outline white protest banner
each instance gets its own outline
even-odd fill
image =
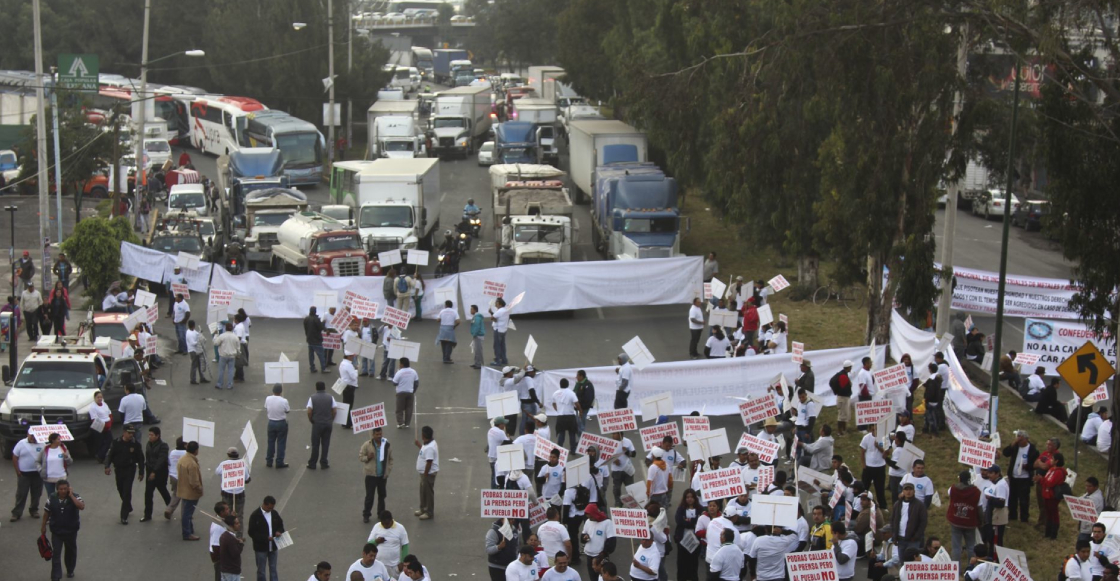
[[[791,343],[792,347],[791,354],[791,360],[795,363],[799,364],[803,362],[804,347],[804,343],[795,341]]]
[[[915,461],[920,459],[924,460],[925,452],[909,442],[907,442],[899,452],[899,457],[896,464],[906,472],[910,472]]]
[[[298,362],[291,361],[287,362],[265,362],[264,367],[266,384],[286,383],[290,384],[295,383],[299,383],[299,366]]]
[[[549,460],[552,450],[559,450],[559,466],[566,466],[569,453],[568,449],[555,443],[540,435],[536,435],[534,439],[534,448],[533,453],[534,457],[547,461]]]
[[[229,290],[210,289],[208,297],[208,306],[229,306],[235,295],[234,291]]]
[[[419,361],[420,343],[401,340],[391,341],[387,356],[391,359],[399,359],[403,357],[408,358],[411,363]]]
[[[353,316],[360,319],[376,319],[378,311],[380,307],[379,303],[371,301],[362,297],[355,297],[352,301],[348,309]]]
[[[600,454],[600,458],[610,458],[617,454],[621,451],[621,441],[616,441],[611,438],[606,437],[588,432],[584,432],[581,436],[576,450],[576,454],[587,455],[587,448],[592,445],[598,447]]]
[[[759,491],[764,491],[773,483],[776,470],[772,464],[768,466],[764,465],[759,467],[758,474],[758,480],[755,489]]]
[[[332,349],[337,350],[343,348],[341,337],[341,333],[331,333],[326,332],[322,333],[323,341],[323,349]]]
[[[147,319],[147,323],[150,325],[154,325],[158,321],[159,315],[159,310],[158,305],[154,305],[146,309]]]
[[[517,490],[483,489],[481,493],[481,518],[496,519],[500,518],[525,519],[529,517],[529,496],[527,491]]]
[[[356,355],[363,358],[372,359],[376,358],[377,349],[377,345],[373,343],[361,340],[354,337],[344,345],[344,351],[346,355]]]
[[[248,315],[259,315],[256,306],[256,299],[252,296],[235,295],[227,307],[227,312],[231,314],[237,313],[239,309],[244,309]]]
[[[170,283],[171,292],[174,296],[183,295],[184,299],[188,299],[190,298],[188,285],[184,283]]]
[[[242,433],[240,439],[246,451],[245,458],[249,466],[251,466],[259,447],[250,421],[247,421]]]
[[[902,363],[893,366],[877,370],[873,372],[874,385],[880,391],[884,391],[898,387],[904,387],[908,388],[910,384],[905,367]]]
[[[633,410],[628,408],[624,408],[600,412],[597,416],[601,434],[608,434],[621,431],[631,431],[637,429],[637,423],[634,416]]]
[[[777,457],[780,447],[778,443],[765,440],[744,432],[738,443],[737,448],[745,447],[751,452],[758,454],[761,461],[765,463],[772,463]]]
[[[623,345],[623,350],[630,358],[631,362],[636,369],[640,371],[656,361],[651,353],[638,336],[636,336]]]
[[[835,581],[837,577],[837,571],[836,558],[831,550],[814,551],[790,553],[785,555],[788,578],[792,581]]]
[[[614,526],[616,536],[622,538],[647,539],[651,536],[649,523],[647,519],[647,512],[643,509],[629,509],[615,508],[611,510],[611,520]]]
[[[768,393],[762,395],[739,404],[739,413],[744,425],[748,426],[755,423],[764,421],[769,418],[775,417],[780,414],[776,399]]]
[[[28,425],[28,432],[34,435],[37,443],[44,443],[48,442],[49,436],[53,433],[58,435],[62,441],[73,441],[74,439],[68,428],[65,424],[42,424],[38,425]]]
[[[411,317],[411,313],[391,307],[386,307],[382,317],[382,321],[387,324],[397,327],[402,330],[407,328]]]
[[[648,503],[648,499],[644,482],[638,482],[624,487],[625,492],[619,497],[623,504],[624,508],[629,508],[636,509],[644,507]]]
[[[707,502],[747,494],[747,487],[743,482],[741,468],[737,467],[718,469],[699,473],[701,495]]]
[[[134,299],[134,305],[137,307],[150,307],[155,305],[156,301],[156,294],[141,289],[137,289]]]
[[[378,260],[382,269],[384,269],[389,266],[400,264],[402,261],[401,251],[397,249],[387,251],[378,253]]]
[[[1034,366],[1040,361],[1040,355],[1036,353],[1027,353],[1018,353],[1013,361],[1014,364],[1030,367]]]
[[[1073,519],[1082,522],[1095,523],[1099,515],[1093,502],[1086,498],[1082,497],[1064,496]]]
[[[351,410],[351,419],[353,427],[353,433],[360,433],[382,427],[387,425],[384,402]]]
[[[876,400],[855,402],[855,425],[864,425],[875,424],[881,419],[893,413],[893,401],[888,398],[883,400]]]
[[[994,581],[1033,581],[1030,577],[1015,564],[1011,559],[1005,558],[996,572]],[[999,552],[1003,552],[1002,547]]]
[[[516,306],[521,303],[525,296],[525,290],[514,297],[514,299],[509,303],[508,308],[512,310]]]
[[[772,323],[774,319],[771,307],[769,304],[767,304],[757,308],[757,313],[759,317],[759,324],[760,326]]]
[[[718,279],[713,278],[710,284],[711,298],[719,299],[724,298],[727,285]]]
[[[772,288],[774,293],[777,293],[781,291],[790,286],[790,284],[785,277],[781,273],[768,281],[768,285]]]
[[[345,403],[336,403],[335,414],[334,413],[333,423],[345,425],[349,415],[350,405]]]
[[[502,445],[497,448],[497,458],[495,464],[495,470],[499,472],[508,472],[525,469],[525,455],[523,447],[519,444],[512,444],[508,445]]]
[[[509,391],[487,396],[486,401],[487,417],[491,419],[520,413],[520,406],[516,391]]]
[[[679,429],[675,422],[668,422],[668,423],[651,426],[639,430],[643,445],[643,449],[647,452],[651,451],[653,447],[661,445],[664,436],[672,436],[674,445],[679,445],[680,441]]]
[[[686,440],[696,434],[709,431],[710,429],[710,419],[706,416],[682,416],[683,428],[683,432],[682,437]]]
[[[525,350],[525,355],[528,362],[532,364],[538,346],[534,338],[530,334],[527,340]]]
[[[958,457],[958,462],[965,465],[973,467],[986,469],[996,463],[999,457],[1000,451],[998,447],[993,444],[973,439],[965,438],[960,441]]]
[[[1022,354],[1039,355],[1038,364],[1053,368],[1072,355],[1087,341],[1092,342],[1115,369],[1117,365],[1117,354],[1115,344],[1111,339],[1111,333],[1099,334],[1077,321],[1062,321],[1027,318],[1024,326]]]
[[[200,257],[183,251],[179,251],[175,262],[176,266],[184,270],[198,270],[200,265]]]
[[[591,474],[590,469],[589,458],[585,456],[569,462],[565,466],[565,482],[571,487],[581,485],[589,479]]]
[[[1007,300],[1004,309],[1005,317],[1029,317],[1055,319],[1079,319],[1077,309],[1069,307],[1071,298],[1080,290],[1077,286],[1071,285],[1069,279],[1055,279],[1007,274],[1004,278]],[[998,272],[976,270],[954,266],[953,275],[956,283],[953,289],[952,310],[995,314],[998,302],[998,286],[1001,278]],[[935,269],[941,269],[940,264],[935,263]]]
[[[945,563],[930,562],[908,562],[904,564],[900,573],[900,581],[959,581],[959,563],[955,562]]]
[[[544,523],[547,519],[547,512],[548,504],[541,502],[530,503],[529,517],[530,523],[530,527],[532,528]]]
[[[215,424],[212,422],[184,417],[183,420],[182,437],[185,442],[196,441],[201,446],[210,447],[214,447]]]
[[[482,295],[496,298],[504,295],[506,288],[506,284],[487,280],[483,282],[483,288]]]
[[[752,507],[752,526],[763,525],[779,526],[792,529],[796,526],[797,516],[798,498],[794,497],[766,495],[759,495],[753,498]]]
[[[663,393],[640,399],[640,409],[644,421],[652,421],[657,420],[659,416],[663,415],[667,416],[673,413],[672,397],[671,393]]]
[[[702,460],[707,461],[708,458],[730,454],[730,448],[725,428],[721,428],[717,430],[713,430],[695,435],[687,441],[690,457],[694,460]]]
[[[243,460],[228,460],[222,467],[221,485],[220,486],[222,491],[229,492],[238,488],[244,489],[247,473],[247,463]]]
[[[725,329],[727,334],[738,327],[738,313],[725,309],[713,309],[709,314],[709,325],[713,327],[719,326]]]

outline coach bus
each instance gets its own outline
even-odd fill
[[[265,106],[255,99],[243,97],[207,95],[194,97],[189,106],[189,133],[191,145],[202,152],[220,156],[250,145],[244,132],[249,115],[256,112],[268,110]]]
[[[281,151],[284,161],[284,172],[292,185],[315,185],[321,181],[325,146],[325,140],[321,132],[311,123],[277,110],[267,110],[248,115],[245,134],[251,147],[275,147]]]

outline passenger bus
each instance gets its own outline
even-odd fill
[[[165,139],[174,144],[179,136],[177,118],[176,105],[168,95],[153,95],[152,106],[147,109],[147,115],[145,121],[145,138],[152,139]],[[139,113],[137,108],[139,104],[133,100],[132,90],[122,86],[112,85],[100,85],[98,93],[92,96],[92,108],[108,111],[118,107],[123,111],[127,111],[135,122]]]
[[[322,170],[325,148],[325,140],[322,134],[312,123],[296,118],[285,112],[276,110],[267,110],[247,115],[245,134],[251,147],[275,147],[282,152],[284,163],[284,175],[288,176],[291,185],[316,185],[322,180]]]
[[[208,95],[194,97],[189,106],[189,136],[191,145],[200,151],[220,156],[250,145],[245,133],[248,117],[253,113],[268,109],[257,100],[244,97]]]

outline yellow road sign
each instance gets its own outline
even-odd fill
[[[1088,396],[1099,386],[1115,375],[1116,371],[1092,342],[1087,342],[1068,358],[1058,365],[1057,370],[1061,376],[1082,399]]]

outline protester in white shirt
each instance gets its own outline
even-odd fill
[[[923,460],[918,459],[913,462],[912,471],[904,476],[899,485],[912,484],[915,489],[915,498],[923,502],[928,509],[931,505],[933,497],[936,493],[931,479],[925,475],[925,465]]]
[[[582,578],[577,570],[569,566],[570,557],[566,553],[560,552],[555,556],[555,565],[547,570],[542,577],[540,581],[581,581]]]
[[[833,549],[837,564],[837,576],[840,581],[849,581],[854,578],[858,549],[858,543],[853,534],[848,536],[845,522],[833,522],[831,526],[833,537]]]
[[[756,559],[756,581],[778,581],[785,579],[786,569],[785,555],[796,550],[799,543],[798,536],[789,530],[778,527],[773,527],[773,533],[758,538],[748,552],[747,556]]]
[[[1090,555],[1090,542],[1082,540],[1076,542],[1076,554],[1065,563],[1064,573],[1068,581],[1092,581],[1093,578],[1091,570]]]
[[[658,578],[658,571],[661,560],[661,556],[657,548],[653,546],[652,534],[650,538],[642,539],[640,546],[634,553],[630,569],[630,575],[632,579],[643,581],[656,581]]]
[[[1099,451],[1104,454],[1108,454],[1111,447],[1113,436],[1112,438],[1113,420],[1111,419],[1103,421],[1098,432],[1096,446]]]
[[[733,543],[739,544],[739,533],[734,523],[729,517],[733,515],[725,511],[719,512],[718,501],[710,501],[708,515],[711,520],[707,522],[705,529],[705,538],[708,542],[705,554],[705,560],[710,564],[713,560],[720,547],[720,543],[716,540],[721,538],[723,530],[729,530],[733,531]],[[719,516],[711,519],[713,508]],[[702,524],[698,518],[697,526],[697,530],[701,530],[700,528]]]
[[[770,354],[785,354],[788,350],[788,334],[786,330],[786,326],[784,322],[779,321],[775,324],[775,328],[769,340],[770,344]]]
[[[273,386],[272,394],[266,398],[265,407],[268,421],[267,430],[267,439],[266,466],[271,468],[275,457],[277,467],[282,468],[288,465],[284,462],[286,451],[286,442],[288,430],[288,423],[286,418],[291,409],[288,400],[281,395],[283,390],[282,385],[278,383]]]
[[[1096,445],[1097,438],[1101,424],[1108,418],[1108,408],[1102,405],[1097,413],[1092,413],[1085,419],[1083,428],[1080,436],[1083,443],[1090,445]]]
[[[555,495],[559,494],[564,485],[566,477],[566,472],[564,467],[559,464],[559,458],[560,454],[559,450],[553,450],[547,463],[543,465],[537,474],[537,480],[544,480],[541,489],[541,498],[550,499]]]
[[[535,555],[536,551],[531,547],[527,545],[523,545],[519,550],[518,558],[513,561],[507,566],[505,575],[507,581],[538,581],[539,577],[539,569],[535,561]]]
[[[393,580],[383,562],[377,560],[378,550],[377,544],[370,542],[363,547],[362,557],[353,563],[348,570],[344,581],[350,581],[352,573],[356,571],[362,574],[362,581],[389,581]]]
[[[407,357],[400,357],[400,368],[392,378],[392,382],[395,386],[396,400],[396,419],[398,423],[398,429],[410,427],[415,403],[415,393],[418,387],[418,374],[413,370]]]
[[[422,426],[421,431],[421,440],[414,441],[419,449],[417,460],[416,469],[420,477],[420,485],[419,520],[428,520],[434,517],[434,508],[435,498],[434,487],[436,478],[440,468],[439,463],[439,452],[438,445],[434,438],[434,429],[430,426]]]
[[[618,355],[618,362],[620,366],[616,370],[617,375],[616,382],[616,394],[614,404],[614,409],[623,409],[629,407],[628,403],[628,399],[632,389],[632,375],[633,377],[632,365],[627,354],[623,353]]]
[[[722,581],[739,581],[744,562],[744,553],[735,542],[735,535],[733,531],[725,529],[721,533],[719,540],[720,544],[709,566],[710,573],[717,574]]]
[[[881,502],[885,501],[884,492],[886,477],[886,462],[882,445],[876,438],[877,427],[873,424],[868,427],[869,433],[864,436],[860,443],[860,452],[863,464],[861,479],[869,491],[874,484],[875,498]]]
[[[550,567],[554,565],[556,554],[562,551],[566,554],[571,554],[573,544],[567,528],[559,522],[560,518],[560,511],[557,507],[551,506],[547,509],[546,515],[547,521],[538,528],[537,535],[542,545]]]
[[[1044,376],[1045,372],[1045,367],[1037,367],[1035,373],[1029,376],[1028,381],[1028,390],[1025,399],[1030,402],[1036,402],[1041,397],[1041,393],[1045,386]]]
[[[697,348],[704,326],[704,316],[701,307],[701,299],[695,296],[689,309],[688,320],[688,324],[690,332],[689,354],[691,359],[698,359],[699,355]]]
[[[375,544],[378,548],[376,560],[380,562],[390,571],[396,571],[401,559],[402,550],[406,550],[409,544],[409,537],[404,525],[394,521],[391,513],[387,510],[378,515],[379,521],[372,529],[368,541]]]
[[[712,335],[707,340],[705,346],[705,354],[708,359],[725,358],[728,356],[728,352],[731,346],[731,342],[719,326],[714,326]]]

